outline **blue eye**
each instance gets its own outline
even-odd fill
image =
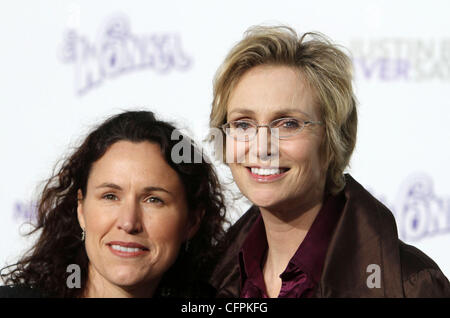
[[[292,119],[288,119],[282,122],[282,126],[283,128],[292,129],[296,129],[300,126],[297,120]]]
[[[252,123],[244,121],[237,121],[233,123],[234,128],[245,130],[253,127]]]

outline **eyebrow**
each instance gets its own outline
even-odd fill
[[[113,183],[105,182],[96,187],[96,189],[103,188],[112,188],[120,191],[124,190],[118,185]],[[143,188],[144,192],[148,192],[159,191],[165,192],[171,195],[172,195],[172,193],[164,188],[152,186],[148,186],[148,187]]]
[[[233,110],[227,115],[229,115],[234,113],[247,114],[254,114],[254,111],[248,109],[242,108],[237,108]]]

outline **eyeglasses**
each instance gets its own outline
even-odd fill
[[[278,136],[279,139],[285,139],[293,136],[301,132],[305,126],[315,124],[320,125],[324,124],[320,121],[305,121],[292,118],[280,118],[271,122],[267,125],[259,125],[255,122],[250,120],[240,120],[228,122],[221,126],[225,134],[239,141],[248,141],[253,139],[257,134],[259,127],[265,127],[269,128],[272,135]]]

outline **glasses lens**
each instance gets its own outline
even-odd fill
[[[248,140],[252,138],[256,135],[256,126],[254,123],[246,121],[234,121],[236,122],[231,122],[226,125],[226,131],[227,135],[239,140]]]
[[[271,123],[271,128],[277,130],[280,138],[287,137],[297,134],[303,128],[304,124],[304,123],[299,121],[299,120],[292,118],[283,118],[276,120]]]

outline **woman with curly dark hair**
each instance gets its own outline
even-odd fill
[[[0,294],[11,297],[35,296],[60,297],[204,297],[213,296],[214,291],[205,283],[216,243],[223,237],[225,218],[224,202],[219,182],[213,168],[193,142],[168,123],[155,119],[154,113],[146,111],[129,111],[111,117],[95,129],[47,182],[39,200],[37,226],[28,234],[39,233],[37,241],[28,253],[16,263],[2,269],[1,276],[6,286],[2,287]]]

